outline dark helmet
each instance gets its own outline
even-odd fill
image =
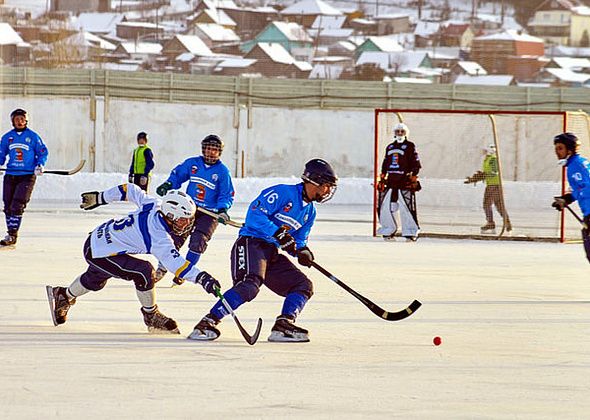
[[[11,112],[10,116],[11,122],[14,128],[14,118],[17,116],[21,116],[25,117],[26,122],[28,123],[28,118],[27,113],[24,109],[18,108]]]
[[[221,155],[224,147],[224,143],[219,136],[213,134],[209,134],[201,141],[203,160],[204,158],[205,163],[211,165],[216,163]],[[209,156],[205,151],[209,148],[217,149],[219,151],[219,155],[215,157]]]
[[[330,188],[326,195],[313,197],[310,199],[320,202],[325,202],[332,198],[336,190],[336,185],[338,179],[335,172],[329,164],[325,160],[319,159],[312,159],[306,163],[303,173],[301,177],[304,182],[307,182],[317,186],[329,184]]]
[[[146,139],[144,140],[148,141],[148,137],[147,133],[146,133],[142,131],[137,134],[137,140],[142,139]]]
[[[554,137],[553,141],[554,145],[560,143],[565,145],[566,149],[575,153],[580,145],[580,142],[576,135],[570,132],[564,132]]]

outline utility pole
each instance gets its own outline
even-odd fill
[[[423,0],[418,0],[418,20],[421,20],[422,14],[422,8]]]

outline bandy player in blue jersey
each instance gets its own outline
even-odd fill
[[[233,310],[255,298],[263,284],[277,294],[285,298],[281,313],[277,318],[268,341],[278,342],[309,342],[308,331],[294,324],[296,318],[313,294],[313,286],[311,280],[296,267],[287,256],[279,252],[279,248],[296,257],[301,265],[309,267],[315,258],[307,245],[308,236],[316,218],[315,202],[323,203],[331,199],[336,189],[337,177],[334,171],[326,161],[319,159],[313,159],[306,164],[302,178],[303,182],[295,185],[280,184],[264,189],[260,194],[249,206],[244,226],[240,231],[231,253],[231,270],[234,287],[225,292],[224,297]],[[217,326],[227,312],[219,300],[196,326],[188,338],[198,340],[215,340],[220,334]]]
[[[223,141],[216,135],[210,134],[201,141],[202,155],[189,158],[174,168],[170,174],[167,181],[158,187],[156,191],[158,195],[163,196],[169,189],[179,189],[185,181],[189,181],[186,192],[194,201],[197,206],[218,213],[217,218],[197,212],[194,228],[190,233],[189,249],[185,258],[195,265],[206,250],[207,245],[219,223],[224,223],[230,219],[227,212],[233,203],[234,195],[234,190],[229,169],[220,159],[224,145]],[[178,249],[180,249],[186,240],[187,235],[174,238]],[[166,273],[165,268],[160,265],[156,273],[156,281],[160,280]],[[174,281],[180,285],[181,280],[175,277]]]
[[[48,150],[40,136],[29,128],[27,112],[20,108],[14,110],[10,116],[13,128],[0,138],[0,165],[4,164],[8,157],[6,172],[3,181],[3,199],[7,230],[7,236],[0,241],[0,247],[13,247],[16,243],[24,211],[30,199],[37,177],[43,174],[43,169],[48,157]]]
[[[100,192],[96,191],[83,193],[81,208],[90,210],[102,205],[118,201],[129,201],[137,205],[138,209],[125,217],[117,220],[112,219],[95,228],[89,235],[83,247],[85,260],[88,264],[87,270],[75,279],[68,288],[46,286],[53,320],[56,326],[65,323],[68,311],[79,297],[92,291],[96,292],[104,288],[109,278],[113,277],[134,282],[144,321],[150,332],[179,333],[176,322],[159,311],[157,306],[154,285],[154,269],[151,262],[131,256],[135,254],[152,254],[168,269],[174,272],[178,277],[200,285],[209,293],[214,293],[214,288],[220,288],[219,282],[207,273],[198,269],[180,256],[173,242],[172,234],[180,235],[190,230],[194,222],[196,207],[191,198],[183,192],[173,190],[168,192],[162,200],[149,196],[137,185],[128,183]]]
[[[561,196],[555,198],[552,206],[560,212],[568,205],[577,201],[582,212],[584,225],[582,231],[583,243],[587,259],[590,261],[590,233],[589,229],[590,223],[590,162],[579,154],[580,142],[576,135],[569,132],[565,132],[554,137],[554,149],[560,166],[565,166],[568,181],[571,191]]]

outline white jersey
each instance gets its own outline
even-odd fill
[[[160,211],[161,200],[148,195],[136,185],[128,183],[103,191],[103,197],[106,203],[118,201],[129,201],[134,203],[138,206],[138,210],[121,219],[112,219],[102,224],[91,232],[91,250],[93,259],[124,254],[152,254],[161,262],[168,271],[175,273],[175,276],[195,283],[200,270],[182,257],[176,249],[169,233],[170,229]]]

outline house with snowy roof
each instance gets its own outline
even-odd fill
[[[217,24],[211,23],[199,23],[194,26],[190,34],[198,36],[211,50],[215,50],[219,52],[216,48],[219,48],[228,53],[232,51],[237,54],[239,50],[240,37],[232,30]]]
[[[577,72],[581,72],[590,73],[590,59],[586,58],[559,57],[554,57],[549,60],[549,63],[544,68],[559,68],[568,69]]]
[[[540,38],[525,34],[515,30],[507,30],[502,32],[489,35],[481,36],[474,38],[470,54],[471,60],[480,63],[486,70],[490,74],[513,74],[520,80],[525,80],[529,79],[543,67],[547,62],[543,59],[544,53],[544,41]]]
[[[189,53],[196,57],[205,57],[215,55],[206,44],[198,36],[192,35],[180,35],[178,34],[164,44],[161,53],[165,56],[172,60],[184,53]]]
[[[261,74],[266,77],[307,78],[312,70],[312,65],[306,62],[298,61],[279,43],[273,43],[259,42],[243,57],[246,59],[255,59],[256,63],[252,67],[253,71]]]
[[[432,69],[432,64],[427,52],[401,51],[395,52],[367,51],[360,54],[355,64],[357,66],[368,64],[375,64],[387,74],[395,76],[409,76],[414,69],[421,68],[425,68]]]
[[[311,48],[313,44],[313,40],[304,28],[300,24],[293,22],[279,22],[275,21],[270,23],[253,39],[242,44],[240,48],[241,51],[247,53],[253,49],[255,45],[261,42],[267,43],[280,44],[289,52],[294,48]]]
[[[258,61],[255,59],[249,59],[238,57],[224,59],[217,64],[213,70],[212,74],[216,75],[231,76],[240,76],[246,74],[255,74],[255,71],[253,71],[253,65]]]
[[[8,23],[0,22],[0,62],[6,64],[16,64],[30,61],[31,57],[31,45],[25,42],[15,30]]]
[[[187,18],[187,29],[191,29],[195,24],[204,23],[208,23],[217,24],[222,26],[228,29],[234,30],[237,28],[237,24],[224,10],[220,9],[205,9],[201,10]]]
[[[590,81],[590,74],[576,72],[569,69],[559,68],[544,68],[540,73],[540,79],[543,81],[548,82],[554,87],[582,87],[587,85]]]
[[[372,36],[365,39],[357,48],[355,52],[356,56],[360,56],[363,52],[382,52],[386,53],[403,51],[403,47],[399,44],[395,38],[386,36]]]
[[[81,13],[74,21],[74,25],[75,29],[92,33],[96,35],[109,35],[114,36],[116,33],[116,28],[119,23],[124,22],[128,20],[124,14],[116,13],[92,13]]]
[[[552,44],[579,47],[590,47],[590,8],[576,0],[546,0],[536,7],[533,19],[528,24],[528,28],[531,34],[539,37]]]
[[[373,17],[373,19],[377,24],[377,36],[386,35],[398,33],[403,33],[410,32],[412,27],[409,15],[398,13],[393,14],[380,14]]]
[[[465,49],[470,48],[475,35],[469,23],[449,22],[440,26],[438,35],[439,41],[439,45],[449,47],[459,47]]]
[[[281,16],[291,22],[296,22],[307,28],[311,27],[314,22],[320,16],[343,16],[342,12],[336,8],[321,0],[302,0],[280,11]]]

